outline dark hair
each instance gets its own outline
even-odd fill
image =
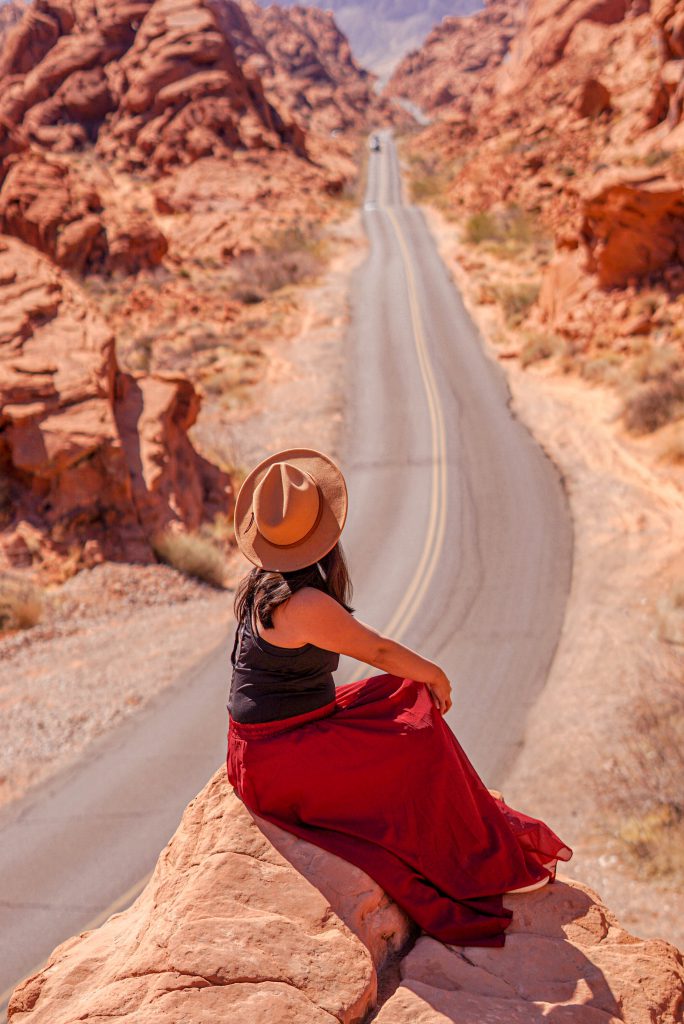
[[[259,623],[265,628],[273,628],[272,616],[275,609],[303,587],[310,587],[321,590],[336,600],[349,612],[354,611],[349,603],[352,593],[352,586],[345,557],[339,541],[329,552],[318,561],[298,570],[280,572],[254,567],[240,582],[236,590],[234,609],[237,622],[241,621],[251,606]]]

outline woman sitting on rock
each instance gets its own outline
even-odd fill
[[[227,774],[238,795],[255,814],[365,870],[427,934],[446,943],[502,947],[513,912],[503,906],[502,894],[534,890],[555,878],[557,860],[569,861],[573,851],[543,822],[507,806],[500,794],[486,788],[443,717],[451,706],[451,683],[439,666],[355,619],[349,604],[351,584],[339,540],[347,515],[347,491],[341,471],[329,457],[311,449],[294,449],[274,454],[255,468],[240,488],[235,511],[236,538],[243,553],[256,566],[240,583],[236,596],[237,631],[232,655],[233,673],[229,700]],[[385,673],[337,687],[332,678],[342,653]]]

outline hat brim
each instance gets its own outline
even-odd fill
[[[275,453],[257,465],[244,480],[237,497],[235,511],[235,534],[238,545],[247,559],[255,565],[270,571],[292,571],[314,564],[332,549],[339,539],[346,520],[348,503],[346,483],[340,469],[330,457],[313,449],[297,448]],[[259,532],[253,514],[253,496],[256,488],[270,466],[281,461],[286,461],[309,473],[317,483],[321,502],[320,515],[316,527],[301,543],[284,547],[272,544]]]

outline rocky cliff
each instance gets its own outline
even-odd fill
[[[525,8],[524,0],[487,0],[484,9],[466,17],[447,16],[432,31],[419,49],[411,52],[399,63],[387,85],[386,91],[390,94],[409,98],[427,112],[434,114],[439,108],[456,103],[459,109],[471,111],[475,94],[491,96],[493,89],[493,72],[508,55],[510,45],[521,25]]]
[[[43,569],[72,547],[88,545],[89,558],[151,559],[153,537],[170,524],[190,530],[230,506],[229,482],[194,450],[187,436],[201,406],[191,359],[176,354],[201,347],[178,336],[183,329],[202,330],[205,363],[208,338],[215,338],[214,377],[226,356],[240,364],[221,336],[240,311],[240,299],[232,296],[231,261],[264,245],[305,246],[308,227],[335,214],[329,200],[356,171],[352,157],[370,98],[370,79],[356,65],[331,16],[318,11],[268,9],[224,0],[37,0],[3,9],[6,31],[0,58],[0,241],[6,273],[0,283],[6,305],[6,330],[0,341],[0,457],[9,482],[2,490],[2,564]],[[202,267],[200,289],[193,280],[191,267]],[[108,309],[107,326],[98,304],[105,295]],[[344,130],[338,139],[329,137],[333,126]]]
[[[625,932],[594,891],[562,877],[538,892],[506,897],[515,914],[502,949],[447,946],[417,932],[410,922],[367,875],[345,862],[251,816],[229,787],[223,765],[206,787],[188,806],[179,828],[160,857],[150,882],[130,908],[111,917],[99,928],[69,939],[58,947],[40,971],[17,986],[8,1004],[8,1024],[64,1024],[85,1019],[203,1024],[230,1019],[235,1024],[322,1024],[333,1021],[360,1024],[378,1004],[380,974],[381,1024],[443,1024],[481,1024],[485,1021],[571,1020],[599,1024],[620,1020],[628,1024],[674,1024],[681,1019],[684,973],[681,954],[664,940],[642,940]]]
[[[381,76],[387,76],[401,57],[420,44],[433,27],[444,17],[459,14],[466,14],[481,7],[481,0],[426,0],[420,3],[415,0],[381,0],[377,2],[349,2],[345,0],[315,0],[313,6],[333,12],[340,26],[350,41],[355,55],[361,64]],[[269,0],[258,0],[264,8],[269,6]]]
[[[3,479],[0,566],[48,568],[76,547],[87,565],[104,558],[153,562],[153,538],[170,526],[196,529],[202,520],[228,509],[231,496],[230,480],[193,450],[187,434],[198,414],[199,398],[190,381],[175,375],[130,375],[120,370],[114,350],[114,336],[101,315],[88,304],[78,286],[37,250],[14,239],[0,236],[0,353],[0,469]]]

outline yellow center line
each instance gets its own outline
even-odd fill
[[[430,506],[423,548],[412,577],[400,603],[382,633],[398,640],[404,635],[424,596],[434,574],[444,541],[447,515],[447,483],[446,434],[443,411],[428,349],[418,295],[417,283],[409,249],[403,230],[394,209],[385,204],[381,190],[379,206],[387,215],[393,227],[400,250],[408,288],[408,296],[413,338],[428,406],[431,434],[432,473]],[[353,668],[347,681],[352,681],[358,670]],[[380,167],[383,173],[388,162],[384,158]],[[381,187],[386,175],[381,175]]]

